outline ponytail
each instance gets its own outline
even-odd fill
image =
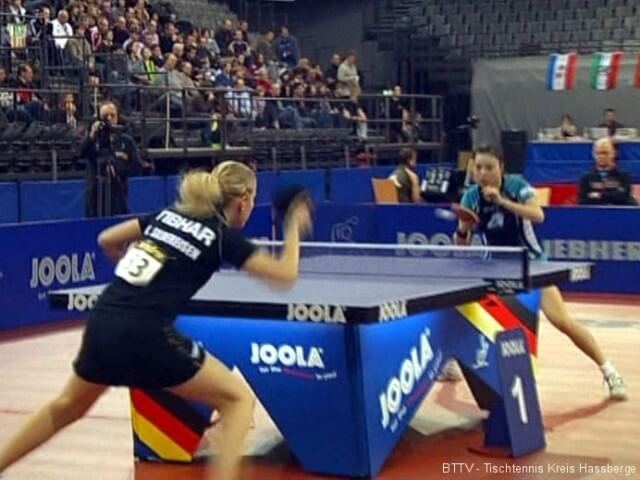
[[[176,203],[176,208],[183,213],[197,217],[203,217],[220,212],[231,201],[233,197],[237,197],[255,192],[256,186],[256,180],[254,172],[244,164],[233,161],[221,162],[212,172],[196,170],[187,173],[182,179],[179,189],[179,199]]]
[[[202,217],[210,215],[216,211],[216,205],[220,204],[221,192],[218,181],[208,172],[199,170],[195,170],[187,173],[182,179],[179,189],[179,199],[176,203],[176,208],[182,212],[197,217]]]

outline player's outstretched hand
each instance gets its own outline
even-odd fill
[[[305,196],[301,196],[293,201],[289,207],[287,214],[286,221],[287,224],[296,227],[301,238],[305,237],[311,233],[313,225],[312,218],[312,205],[310,199]]]
[[[311,232],[312,224],[313,201],[311,195],[304,185],[296,184],[288,184],[277,187],[272,193],[272,204],[277,220],[282,220],[288,226],[294,226],[298,231],[301,238]]]

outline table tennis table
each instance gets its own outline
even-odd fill
[[[301,259],[300,277],[291,289],[276,288],[240,272],[221,270],[189,301],[175,323],[179,330],[199,342],[228,366],[239,369],[265,407],[303,468],[311,472],[355,477],[372,476],[378,473],[448,359],[456,358],[479,406],[491,412],[485,426],[486,444],[505,446],[515,457],[545,446],[534,382],[526,391],[531,410],[519,425],[514,426],[507,403],[512,400],[505,384],[505,358],[510,356],[509,338],[499,345],[500,335],[515,331],[526,349],[524,368],[529,372],[536,356],[540,289],[548,285],[588,280],[592,275],[591,263],[529,262],[525,253],[506,259],[466,256],[434,248],[427,259],[416,255],[414,250],[386,248],[383,256],[316,255]],[[135,456],[143,460],[192,462],[201,437],[209,425],[211,411],[163,392],[131,389],[131,406]],[[82,312],[92,307],[105,285],[49,292],[51,307]]]

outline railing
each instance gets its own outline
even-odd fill
[[[115,84],[86,85],[81,89],[0,89],[0,106],[12,126],[13,137],[0,135],[5,162],[0,159],[0,173],[10,175],[20,163],[19,173],[42,173],[55,179],[59,177],[57,158],[75,156],[71,166],[63,166],[69,176],[81,175],[82,162],[77,162],[77,141],[97,116],[100,102],[106,99],[114,99],[124,111],[122,116],[130,132],[138,142],[143,159],[155,165],[190,165],[194,159],[201,165],[210,165],[220,158],[239,157],[256,161],[258,168],[269,169],[350,166],[366,157],[369,163],[376,163],[376,152],[397,151],[402,147],[413,147],[439,159],[442,135],[442,97],[426,95],[405,95],[398,98],[386,95],[362,95],[357,106],[348,99],[261,97],[252,90],[232,90],[224,88],[170,88],[166,75],[157,77],[155,86],[142,86],[127,82]],[[71,115],[78,138],[72,142],[56,145],[49,153],[56,154],[49,164],[42,151],[48,151],[46,141],[36,137],[31,145],[20,137],[31,123],[44,126],[42,136],[51,134],[52,110],[64,110],[61,100],[65,95],[71,95],[86,108],[75,108]],[[389,106],[395,101],[402,101],[407,111],[405,118],[394,117]],[[64,114],[56,120],[64,124],[68,119]],[[17,162],[11,157],[15,152],[23,162]],[[38,162],[29,162],[30,156],[38,156]],[[68,149],[61,154],[59,147]]]
[[[130,119],[135,119],[141,126],[141,146],[153,148],[152,154],[160,154],[160,150],[175,152],[179,149],[182,156],[193,155],[193,147],[212,147],[224,154],[232,147],[247,147],[236,133],[243,132],[245,137],[255,131],[274,130],[312,131],[316,129],[353,129],[352,137],[374,149],[384,146],[390,148],[408,146],[421,150],[440,150],[442,137],[442,97],[430,95],[402,95],[397,99],[387,95],[361,95],[358,110],[349,99],[262,97],[251,89],[235,90],[224,88],[173,88],[166,85],[150,86],[107,84],[92,88],[91,97],[95,104],[91,110],[97,111],[97,102],[107,96],[138,108],[131,111]],[[188,145],[189,130],[204,129],[213,122],[219,125],[219,131],[214,141],[195,145]],[[395,100],[403,101],[408,114],[405,119],[393,118],[389,105]],[[182,137],[181,147],[176,147],[174,133]],[[403,141],[397,140],[398,133],[403,133]],[[149,141],[150,136],[155,138],[152,146]],[[160,130],[162,134],[161,143],[157,134]]]
[[[68,104],[74,104],[73,97],[79,93],[73,90],[37,89],[5,89],[0,89],[0,174],[5,178],[17,177],[26,178],[48,177],[56,180],[61,169],[59,163],[64,163],[64,169],[73,169],[77,172],[85,167],[78,162],[76,150],[78,144],[85,131],[79,122],[71,121],[75,114],[75,109]]]

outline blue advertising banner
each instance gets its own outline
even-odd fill
[[[100,253],[95,241],[99,231],[116,220],[71,220],[67,221],[0,226],[0,247],[11,254],[0,256],[0,329],[43,322],[62,318],[59,312],[50,312],[45,299],[47,290],[104,282],[110,278],[112,267]],[[595,278],[588,282],[562,286],[565,290],[636,294],[640,294],[640,209],[628,207],[612,208],[582,207],[550,207],[545,209],[547,220],[536,228],[546,252],[551,260],[591,261],[596,265]],[[358,205],[324,205],[317,206],[313,240],[336,242],[370,242],[450,245],[455,223],[436,217],[434,207],[425,205],[393,206]],[[271,238],[271,212],[269,206],[258,206],[245,230],[247,236],[255,238]]]
[[[255,207],[253,212],[248,222],[244,227],[243,232],[247,237],[257,239],[270,239],[272,236],[272,230],[271,207],[268,205],[260,205]]]
[[[584,292],[601,292],[635,294],[640,292],[640,208],[628,207],[546,207],[546,221],[536,226],[537,233],[550,260],[569,261],[589,261],[595,264],[595,277],[591,281],[562,286],[563,289]],[[452,235],[457,223],[436,216],[434,205],[322,205],[317,208],[314,227],[314,241],[428,244],[452,245]],[[474,243],[480,243],[480,237],[474,236]]]
[[[128,184],[129,188],[128,203],[130,212],[137,214],[151,212],[162,208],[168,203],[166,200],[166,181],[164,177],[154,176],[150,177],[136,177],[129,179]]]
[[[85,215],[85,180],[65,180],[56,182],[40,181],[25,181],[19,183],[19,196],[20,220],[24,222],[29,221],[44,221],[74,219],[82,219]]]
[[[640,207],[556,207],[545,209],[546,221],[536,229],[545,251],[550,259],[562,261],[591,261],[596,265],[594,279],[588,282],[565,286],[567,290],[632,294],[640,294]]]
[[[83,286],[107,281],[111,278],[113,266],[100,250],[96,242],[97,234],[108,225],[115,223],[118,219],[107,220],[85,220],[23,224],[0,227],[0,251],[11,253],[0,257],[0,330],[70,318],[75,314],[63,311],[50,311],[46,295],[49,290]]]
[[[577,182],[583,174],[593,168],[593,142],[589,141],[552,142],[544,141],[532,141],[527,144],[525,177],[531,182],[550,182],[554,183]],[[618,150],[618,162],[623,169],[630,172],[636,181],[640,179],[640,143],[633,141],[620,141],[616,143]]]
[[[15,182],[2,182],[0,185],[0,223],[13,223],[19,221],[18,200],[18,184]]]
[[[79,316],[70,312],[49,310],[46,292],[57,289],[77,287],[107,282],[112,278],[113,265],[102,253],[96,242],[99,231],[127,217],[118,217],[104,220],[89,219],[17,224],[0,226],[0,251],[9,253],[0,256],[0,330],[70,318]],[[271,234],[271,216],[269,207],[257,207],[244,233],[251,238],[269,238]]]

